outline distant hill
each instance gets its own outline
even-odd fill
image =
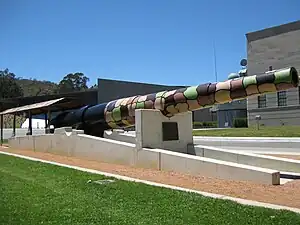
[[[48,81],[44,81],[33,79],[31,79],[17,78],[16,81],[18,85],[22,88],[24,95],[24,97],[33,96],[40,96],[44,95],[57,94],[58,92],[58,84],[53,82]],[[11,115],[5,115],[4,118],[4,127],[7,128],[12,128],[13,126],[13,116]],[[25,121],[26,118],[17,116],[16,120],[16,124],[17,128],[20,128],[21,124]],[[92,85],[89,89],[97,88],[97,85]]]
[[[58,84],[48,81],[41,81],[34,79],[26,79],[20,78],[16,80],[18,84],[22,87],[24,93],[24,97],[30,96],[34,96],[47,95],[56,93],[58,88]]]
[[[27,79],[19,78],[15,81],[22,87],[24,93],[24,97],[32,96],[36,96],[47,95],[57,93],[58,85],[56,83],[48,81],[41,81],[34,79]],[[13,115],[4,115],[4,128],[12,128],[13,126]],[[26,118],[18,116],[17,115],[16,122],[16,127],[19,128]]]

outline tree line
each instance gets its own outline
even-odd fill
[[[27,96],[33,96],[49,94],[60,94],[86,90],[97,87],[95,85],[88,87],[87,83],[89,82],[89,78],[80,72],[66,74],[61,81],[57,84],[47,81],[38,81],[35,79],[32,80],[28,79],[24,79],[16,76],[13,72],[9,71],[9,68],[4,70],[0,70],[0,99],[7,98],[11,98]]]

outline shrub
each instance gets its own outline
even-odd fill
[[[214,128],[218,127],[217,122],[218,121],[209,121],[207,122],[193,122],[194,128]]]
[[[247,118],[235,118],[233,122],[235,124],[233,124],[235,128],[239,128],[248,127],[248,123]]]

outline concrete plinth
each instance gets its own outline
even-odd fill
[[[192,131],[193,127],[192,122],[192,113],[188,112],[183,114],[178,114],[170,118],[166,117],[158,110],[139,109],[135,111],[136,140],[136,146],[138,150],[142,150],[142,148],[156,148],[165,149],[178,152],[184,153],[188,153],[188,149],[193,145],[193,136]]]

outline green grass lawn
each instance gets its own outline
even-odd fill
[[[114,224],[127,225],[140,224],[159,225],[168,224],[172,225],[177,224],[187,225],[196,224],[210,224],[219,225],[228,224],[232,225],[251,224],[263,225],[276,224],[286,225],[291,224],[300,224],[300,215],[292,212],[267,209],[255,207],[245,206],[229,201],[207,198],[200,195],[151,186],[143,184],[117,180],[113,183],[102,185],[94,183],[87,183],[88,180],[94,180],[109,179],[102,176],[65,168],[8,156],[0,154],[0,224],[9,225],[14,224],[18,225],[55,224],[61,225],[66,224],[70,225],[85,224],[89,225],[96,224]]]
[[[300,137],[300,126],[290,126],[270,127],[266,127],[262,126],[258,131],[256,127],[244,128],[231,128],[227,129],[211,130],[197,130],[193,131],[193,134],[197,136],[218,136],[239,137]]]

